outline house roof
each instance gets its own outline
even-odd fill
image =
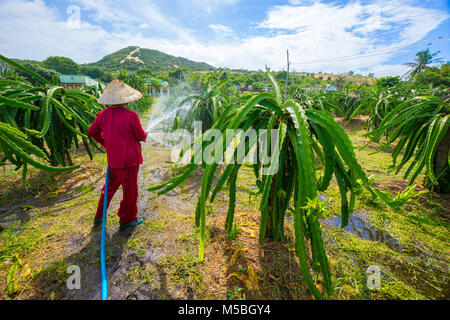
[[[330,85],[332,86],[327,86],[327,87],[323,89],[326,91],[337,91],[337,87],[334,85]]]
[[[97,85],[99,82],[85,75],[77,75],[65,74],[61,74],[60,73],[59,78],[60,83],[80,84],[82,84],[90,86]]]

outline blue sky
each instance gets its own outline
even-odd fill
[[[0,0],[0,53],[10,57],[42,60],[51,55],[67,56],[79,63],[93,62],[118,49],[131,45],[160,50],[167,53],[209,63],[217,67],[242,68],[253,70],[263,69],[266,65],[277,71],[286,67],[286,49],[289,49],[293,69],[299,71],[340,73],[350,71],[366,74],[372,72],[379,76],[403,74],[407,69],[403,64],[412,60],[416,52],[429,47],[432,52],[440,50],[440,57],[450,61],[450,13],[449,2],[445,0],[361,0],[357,1],[329,0],[171,0],[139,0],[131,1],[109,0]]]

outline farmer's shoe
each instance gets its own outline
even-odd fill
[[[128,224],[124,225],[121,224],[120,227],[121,230],[124,230],[128,228],[136,226],[142,223],[143,223],[144,219],[139,219],[139,220],[132,222]]]

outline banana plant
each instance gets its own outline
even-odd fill
[[[42,85],[36,86],[23,79],[4,77],[0,77],[0,147],[4,154],[3,163],[7,160],[15,165],[17,170],[23,167],[23,176],[25,180],[28,164],[42,170],[57,172],[69,171],[79,167],[73,164],[69,151],[74,146],[78,148],[81,140],[88,155],[92,158],[91,146],[100,149],[86,133],[90,125],[101,108],[97,103],[95,97],[85,92],[77,90],[69,90],[58,86],[58,79],[54,78],[52,83],[16,62],[0,55],[0,59],[12,67],[26,73]]]
[[[165,182],[147,189],[163,194],[177,187],[202,165],[204,168],[200,193],[195,214],[195,221],[200,230],[199,260],[204,259],[207,202],[213,202],[219,192],[227,185],[229,196],[229,204],[225,227],[228,233],[232,232],[236,200],[238,174],[243,165],[241,160],[250,154],[250,150],[259,148],[258,139],[240,139],[236,146],[228,142],[237,137],[237,133],[233,135],[230,130],[241,130],[244,134],[252,130],[257,131],[277,129],[276,137],[269,134],[263,137],[267,147],[275,141],[269,163],[258,155],[252,166],[261,197],[259,208],[261,213],[259,235],[261,244],[268,239],[279,241],[284,239],[284,219],[288,209],[294,212],[295,246],[303,276],[314,297],[319,299],[332,294],[333,286],[321,231],[319,220],[323,215],[323,206],[318,198],[319,192],[327,189],[334,175],[339,186],[341,201],[342,226],[347,225],[349,215],[353,209],[355,197],[354,187],[361,182],[374,195],[389,203],[389,198],[379,191],[371,187],[368,179],[358,162],[351,142],[342,128],[327,112],[310,108],[291,99],[283,100],[279,87],[272,75],[267,72],[275,88],[275,93],[260,93],[241,100],[240,105],[228,104],[212,127],[223,134],[212,142],[207,131],[189,146],[194,146],[191,164],[176,169],[177,174]],[[214,150],[213,155],[223,159],[228,151],[235,156],[235,161],[225,165],[223,172],[219,170],[221,166],[220,161],[199,164],[195,162],[196,158],[207,149]],[[313,268],[324,278],[324,293],[320,292],[314,282],[309,265],[308,260],[312,260]],[[216,175],[220,177],[217,183],[213,186],[213,179]],[[194,147],[200,141],[201,148]]]
[[[408,99],[389,112],[380,123],[378,129],[371,131],[366,135],[372,140],[378,142],[387,131],[392,132],[379,151],[383,150],[395,142],[397,143],[392,153],[393,162],[397,174],[405,165],[408,167],[404,175],[404,179],[409,178],[409,185],[413,185],[415,180],[421,172],[425,171],[427,179],[425,186],[441,193],[450,193],[450,172],[449,161],[450,139],[450,108],[449,103],[450,99],[446,99],[435,96],[425,95]],[[399,164],[396,163],[400,154],[402,158]]]

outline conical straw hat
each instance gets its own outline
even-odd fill
[[[98,103],[106,105],[115,105],[127,103],[140,99],[142,96],[141,92],[127,85],[121,81],[117,80],[113,80],[106,88],[101,96],[98,100]]]

